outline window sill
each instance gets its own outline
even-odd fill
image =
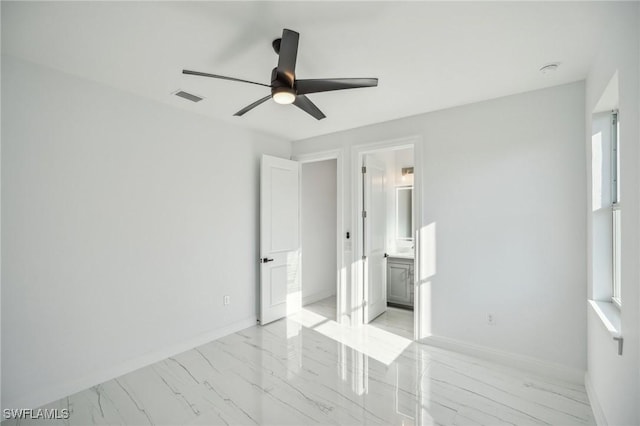
[[[591,307],[600,319],[605,327],[612,337],[617,338],[621,337],[621,318],[619,309],[611,302],[588,300]]]
[[[621,308],[621,300],[618,298],[616,298],[612,297],[612,303],[619,311]]]

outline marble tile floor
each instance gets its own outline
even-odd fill
[[[336,304],[336,296],[332,296],[316,302],[303,306],[304,309],[308,310],[324,317],[331,320],[335,320],[337,315]]]
[[[378,328],[408,339],[413,341],[414,323],[413,311],[388,306],[386,311],[371,322],[369,326]]]
[[[413,311],[392,307],[388,307],[386,312],[385,312],[371,322],[369,326],[390,332],[407,339],[413,340]],[[336,316],[336,299],[334,295],[314,303],[305,306],[304,308],[328,319],[335,320]]]
[[[594,425],[592,412],[583,386],[540,377],[532,374],[410,341],[381,330],[372,333],[345,328],[325,319],[317,323],[317,313],[306,311],[299,315],[280,320],[262,327],[251,327],[49,404],[45,408],[70,409],[70,418],[66,420],[5,421],[1,425],[108,425],[309,425],[313,424],[346,425]],[[397,355],[382,362],[385,357],[373,352],[380,351],[396,354],[398,339],[406,340]],[[390,340],[379,339],[387,333]]]

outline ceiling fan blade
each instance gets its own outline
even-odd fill
[[[296,106],[309,114],[318,120],[324,119],[326,117],[318,107],[307,97],[303,95],[298,95],[293,103]]]
[[[378,84],[378,78],[337,78],[335,79],[308,79],[296,80],[296,89],[298,94],[306,94],[331,91],[349,89],[368,87],[376,87]]]
[[[247,112],[258,106],[266,101],[271,98],[271,95],[269,95],[264,97],[249,105],[235,113],[234,116],[241,116],[245,114]]]
[[[299,33],[284,28],[280,44],[278,65],[277,66],[277,75],[280,81],[289,85],[292,88],[295,80],[295,69],[298,49]]]
[[[272,86],[265,84],[236,78],[219,75],[212,74],[195,71],[189,70],[183,70],[183,74],[191,75],[208,77],[227,80],[240,82],[253,84],[268,87]]]

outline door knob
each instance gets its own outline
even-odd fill
[[[260,263],[266,263],[274,261],[274,259],[266,258],[267,257],[260,259]]]

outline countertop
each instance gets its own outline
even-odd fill
[[[406,252],[402,253],[389,253],[389,257],[391,258],[410,259],[414,260],[414,253],[412,252]]]

